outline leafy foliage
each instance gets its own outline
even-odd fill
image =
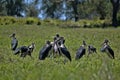
[[[25,18],[15,17],[17,18],[13,17],[7,16],[5,17],[0,17],[0,23],[1,25],[5,25],[18,24],[33,24],[40,25],[41,23],[39,19],[37,18],[27,17],[29,18]]]
[[[0,17],[0,24],[2,25],[17,24],[24,24],[22,25],[26,24],[31,25],[29,24],[42,25],[40,24],[47,25],[52,25],[57,26],[63,28],[103,28],[110,27],[111,26],[111,22],[109,19],[107,20],[108,19],[104,20],[98,20],[100,19],[94,20],[88,20],[82,19],[84,20],[79,20],[78,22],[70,21],[64,21],[66,22],[59,20],[53,19],[49,19],[43,20],[43,21],[37,18],[30,17],[26,18],[22,18],[16,17],[17,18],[7,16],[5,17]]]
[[[17,15],[18,16],[22,16],[21,13],[23,10],[24,12],[25,5],[23,1],[24,0],[5,0],[6,4],[6,9],[7,15],[12,16]]]

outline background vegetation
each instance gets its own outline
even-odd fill
[[[110,22],[111,20],[111,25],[115,27],[117,27],[119,25],[120,21],[120,15],[119,6],[120,0],[56,0],[58,1],[54,0],[1,0],[0,3],[0,16],[9,16],[26,17],[38,17],[42,19],[46,19],[50,18],[55,19],[69,20],[73,20],[77,21],[82,19],[86,19],[93,20],[98,19],[102,20],[109,19]]]
[[[64,28],[102,28],[113,27],[111,25],[111,21],[108,19],[104,20],[94,19],[96,20],[83,19],[76,22],[70,20],[66,21],[64,21],[53,19],[49,19],[41,20],[37,18],[30,17],[24,18],[18,18],[7,16],[3,16],[5,17],[0,17],[0,25],[10,25],[14,24],[15,26],[15,24],[30,25],[34,24],[35,25],[42,25],[40,24],[48,25],[52,25]]]

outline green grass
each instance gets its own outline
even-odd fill
[[[85,28],[87,29],[81,28],[61,28],[56,26],[50,25],[45,25],[43,24],[38,26],[36,25],[18,25],[12,24],[14,25],[0,25],[0,80],[119,80],[120,72],[120,28],[112,28],[100,29],[102,28],[96,29],[98,28],[91,29]],[[46,58],[46,60],[42,61],[38,60],[39,51],[43,45],[44,45],[46,40],[54,41],[53,40],[53,36],[57,33],[58,33],[62,36],[64,36],[66,40],[65,44],[69,51],[70,51],[72,58],[72,62],[69,62],[69,61],[65,64],[63,63],[64,59],[64,57],[54,58]],[[11,38],[10,40],[9,35],[13,33],[14,31],[19,42],[19,46],[32,44],[30,43],[35,42],[36,45],[32,55],[35,59],[32,59],[28,56],[24,59],[14,55],[10,48]],[[77,61],[76,62],[74,58],[77,50],[82,43],[83,39],[84,40],[88,43],[86,44],[93,44],[97,49],[98,54],[93,54],[88,57],[87,58],[87,53],[84,57]],[[113,60],[108,57],[105,53],[100,53],[101,43],[105,40],[103,39],[108,39],[110,40],[110,44],[113,49],[115,53],[115,59]]]

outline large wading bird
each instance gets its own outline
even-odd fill
[[[65,42],[63,37],[61,37],[60,48],[61,53],[64,55],[66,56],[64,57],[66,57],[71,61],[72,61],[70,53],[64,44],[64,42]]]
[[[102,49],[101,47],[101,52],[106,52],[110,58],[114,59],[115,58],[113,49],[110,47],[109,43],[110,42],[106,39],[103,44]]]
[[[18,45],[18,41],[15,36],[15,33],[11,34],[10,36],[12,39],[11,44],[11,48],[13,51],[16,50],[16,49]]]
[[[88,55],[92,54],[93,53],[97,53],[96,50],[96,48],[94,46],[90,45],[88,47]]]
[[[77,50],[75,58],[76,60],[80,59],[84,54],[85,56],[86,51],[86,47],[85,49],[86,44],[84,40],[83,42],[83,46],[82,44],[78,50]]]
[[[51,41],[46,41],[46,43],[42,48],[39,53],[39,60],[46,60],[44,59],[48,56],[50,49],[51,51],[52,46],[50,42]]]

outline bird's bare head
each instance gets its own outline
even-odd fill
[[[105,39],[103,43],[101,44],[104,45],[108,45],[110,43],[108,39]]]
[[[46,40],[46,44],[50,44],[50,43],[49,39],[47,42]]]
[[[109,41],[110,40],[106,39],[105,38],[104,43],[108,43]]]
[[[9,36],[11,37],[15,37],[15,33],[13,33]]]
[[[60,37],[61,36],[57,33],[56,32],[56,37]]]

